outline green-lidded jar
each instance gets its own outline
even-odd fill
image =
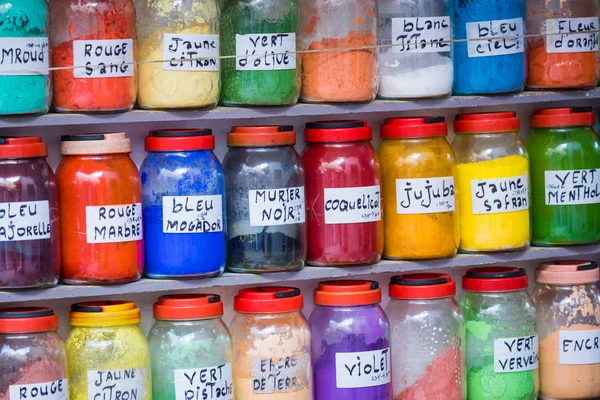
[[[582,244],[600,241],[600,140],[593,128],[594,122],[594,115],[591,108],[565,108],[543,109],[535,111],[530,122],[532,130],[527,142],[529,152],[532,187],[532,206],[533,244],[539,246]]]

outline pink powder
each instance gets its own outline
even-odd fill
[[[29,362],[17,370],[12,370],[7,366],[3,366],[0,378],[0,400],[10,400],[10,386],[15,385],[24,385],[28,384],[50,382],[58,380],[65,379],[67,375],[65,369],[65,365],[52,358],[39,358]]]

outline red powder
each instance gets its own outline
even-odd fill
[[[67,378],[67,373],[65,364],[51,358],[39,358],[17,369],[12,369],[10,365],[4,366],[11,369],[11,372],[6,371],[1,374],[0,384],[0,400],[10,400],[10,386],[15,385],[23,385],[50,382],[60,380]],[[11,361],[7,361],[5,364],[11,364]]]

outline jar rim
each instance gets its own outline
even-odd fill
[[[434,273],[412,273],[393,276],[390,281],[389,288],[389,294],[391,298],[402,299],[438,299],[452,297],[456,294],[456,284],[448,274]]]
[[[131,153],[131,142],[124,132],[116,133],[87,133],[63,135],[61,138],[61,155],[91,155],[110,154]]]
[[[47,156],[47,145],[40,136],[13,137],[9,136],[0,136],[0,159],[17,159],[38,158]]]
[[[310,122],[306,124],[305,135],[305,141],[309,143],[337,143],[363,141],[370,141],[372,137],[372,129],[365,120],[347,120],[345,121],[324,121]]]
[[[155,319],[166,321],[186,321],[218,318],[223,315],[223,303],[220,296],[215,294],[180,294],[178,295],[171,295],[161,296],[153,306],[153,314]]]
[[[366,280],[338,280],[334,281],[328,281],[320,282],[314,292],[314,304],[320,306],[357,306],[379,304],[382,299],[382,294],[378,282]]]
[[[175,129],[151,130],[145,140],[145,150],[151,152],[186,151],[213,150],[215,147],[215,140],[211,129],[202,128],[200,129]]]
[[[456,134],[468,134],[491,133],[507,133],[518,132],[520,129],[520,121],[515,112],[491,112],[487,113],[480,113],[460,114],[456,116],[454,123],[454,130]]]
[[[70,324],[74,327],[107,327],[129,325],[138,325],[141,319],[140,309],[136,307],[134,303],[129,301],[93,301],[73,304],[71,307],[70,318]]]
[[[32,333],[50,331],[58,329],[58,318],[53,309],[45,307],[16,307],[0,309],[0,334],[15,333]]]
[[[303,307],[303,296],[298,288],[274,286],[272,287],[258,287],[241,289],[234,299],[234,311],[242,313],[263,313],[274,314],[301,310]]]
[[[538,128],[556,128],[565,127],[588,126],[593,126],[595,122],[595,118],[592,107],[573,107],[571,108],[550,108],[533,110],[534,112],[530,119],[530,126],[535,129]]]
[[[580,285],[594,283],[600,280],[600,269],[595,261],[573,260],[564,260],[562,261],[554,261],[542,263],[536,270],[536,282],[540,284],[555,285]]]

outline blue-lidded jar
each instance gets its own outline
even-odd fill
[[[141,167],[143,191],[143,211],[146,264],[146,275],[151,278],[183,278],[216,276],[223,271],[226,259],[226,234],[224,184],[224,178],[221,164],[213,152],[215,141],[210,129],[193,129],[191,130],[163,130],[151,131],[145,142],[145,147],[148,154]]]

